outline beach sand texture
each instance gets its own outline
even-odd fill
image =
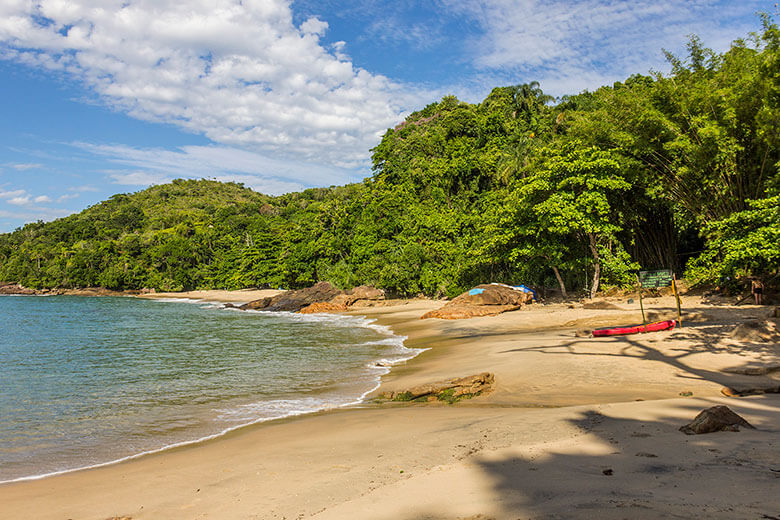
[[[430,349],[385,376],[378,393],[487,371],[496,375],[492,393],[449,405],[441,403],[367,403],[359,407],[329,411],[247,427],[220,438],[110,466],[38,480],[0,485],[0,518],[59,519],[197,519],[486,519],[549,518],[780,518],[780,393],[726,398],[720,388],[767,388],[780,385],[780,370],[754,375],[739,373],[780,363],[780,342],[730,334],[738,323],[768,318],[769,308],[707,304],[698,297],[685,297],[684,327],[675,331],[615,338],[589,338],[584,331],[600,326],[640,322],[638,304],[610,298],[608,309],[590,309],[578,304],[534,305],[498,316],[465,320],[419,320],[419,316],[442,303],[416,299],[393,306],[362,309],[354,313],[371,317],[408,337],[407,346]],[[724,403],[758,429],[687,436],[677,430],[705,408]],[[644,301],[657,318],[675,314],[671,297]],[[235,292],[216,299],[242,301]]]

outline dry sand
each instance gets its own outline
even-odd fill
[[[416,319],[441,303],[421,300],[390,307],[361,309],[358,314],[372,316],[408,337],[407,346],[431,349],[385,376],[381,390],[401,390],[417,384],[490,371],[497,376],[493,393],[451,405],[436,403],[374,403],[244,428],[219,439],[111,466],[0,486],[0,519],[104,519],[125,516],[134,519],[453,519],[584,518],[780,518],[780,394],[725,398],[720,387],[779,385],[780,370],[754,377],[728,371],[737,367],[770,367],[780,362],[780,343],[769,341],[748,342],[728,335],[738,323],[768,315],[767,308],[707,305],[698,298],[686,298],[684,305],[692,320],[676,331],[617,338],[585,338],[581,330],[603,325],[636,323],[640,317],[637,305],[610,299],[611,309],[586,309],[579,305],[533,306],[497,317],[452,321]],[[676,429],[713,404],[726,404],[758,429],[686,437]],[[646,301],[646,305],[662,315],[674,311],[669,298]],[[242,301],[231,292],[220,300]]]
[[[283,292],[282,290],[266,289],[244,289],[235,291],[221,290],[207,290],[195,291],[173,292],[163,292],[137,295],[141,298],[158,299],[179,299],[183,298],[203,301],[233,303],[244,303],[262,298],[271,297]]]

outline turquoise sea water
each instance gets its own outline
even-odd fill
[[[130,298],[48,297],[6,297],[0,299],[0,482],[101,464],[220,434],[249,423],[356,403],[377,385],[378,379],[387,369],[375,366],[378,359],[393,363],[417,354],[403,346],[402,339],[360,317],[230,311],[213,304],[178,301],[159,301]]]

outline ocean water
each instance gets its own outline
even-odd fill
[[[249,312],[219,309],[219,305],[189,301],[61,296],[44,297],[0,296],[0,482],[30,478],[108,463],[221,434],[246,424],[357,403],[374,388],[387,368],[377,367],[377,360],[392,364],[413,357],[418,352],[403,346],[403,339],[361,317]]]

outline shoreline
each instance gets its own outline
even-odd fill
[[[487,368],[497,376],[493,393],[451,405],[436,403],[370,403],[245,426],[214,439],[112,465],[37,480],[0,485],[0,511],[17,518],[104,518],[114,515],[142,518],[189,518],[212,515],[219,518],[268,518],[298,516],[322,518],[470,518],[480,514],[499,519],[573,512],[570,516],[587,518],[586,502],[613,510],[609,489],[591,489],[605,478],[598,469],[607,460],[619,475],[632,468],[631,478],[620,484],[620,502],[633,509],[614,509],[633,517],[655,518],[662,513],[718,515],[717,511],[695,501],[684,502],[682,487],[707,496],[714,505],[723,502],[710,476],[697,477],[704,465],[742,491],[745,511],[771,513],[780,507],[772,492],[773,474],[764,468],[751,478],[714,455],[710,448],[737,457],[748,467],[772,465],[780,435],[780,399],[775,394],[728,400],[719,393],[721,385],[755,378],[720,372],[723,367],[769,359],[765,348],[700,347],[703,341],[764,308],[713,308],[697,302],[691,313],[710,313],[709,320],[671,333],[613,340],[577,338],[576,330],[606,320],[628,319],[635,311],[622,301],[618,310],[571,309],[564,305],[533,307],[495,317],[456,321],[418,320],[420,313],[441,303],[422,299],[391,307],[360,308],[345,314],[370,317],[407,338],[406,347],[433,347],[382,376],[380,391],[477,373]],[[755,432],[712,434],[689,439],[675,430],[703,407],[725,403],[760,428]],[[655,490],[657,473],[641,469],[655,459],[663,467],[676,464],[688,473],[662,473],[669,486],[651,505],[640,484]],[[647,442],[632,434],[650,427],[652,461],[621,446]],[[454,490],[465,498],[445,499]],[[681,391],[693,391],[693,397],[679,397]],[[540,490],[542,483],[561,493]],[[656,307],[669,307],[657,298]]]
[[[421,352],[417,349],[408,349],[404,344],[405,337],[395,334],[391,328],[377,323],[377,319],[365,317],[359,314],[351,315],[364,321],[356,325],[377,331],[389,340],[397,340],[401,348],[408,351],[409,355],[390,362],[385,356],[372,361],[369,365],[375,365],[379,372],[374,378],[372,387],[364,391],[351,401],[336,405],[323,405],[319,408],[303,411],[291,411],[281,416],[255,418],[247,422],[227,427],[220,431],[197,438],[178,441],[170,444],[109,460],[88,465],[13,478],[0,481],[1,485],[40,480],[67,474],[107,467],[176,449],[191,447],[217,439],[241,429],[282,420],[290,420],[312,414],[325,413],[346,408],[365,405],[367,396],[373,394],[380,388],[382,376],[388,373],[393,365],[409,361]],[[133,297],[164,302],[183,302],[192,304],[215,303],[245,303],[250,300],[275,295],[284,291],[272,290],[258,290],[250,289],[238,291],[192,291],[176,293],[164,293],[139,295],[129,294],[92,294],[93,290],[88,290],[86,294],[66,294],[46,295],[42,294],[30,295],[3,295],[6,296],[75,296],[98,297]],[[349,314],[339,313],[333,317],[351,318]],[[260,312],[251,310],[246,312],[252,314]],[[403,351],[399,356],[408,354]],[[301,315],[306,318],[310,315]]]

